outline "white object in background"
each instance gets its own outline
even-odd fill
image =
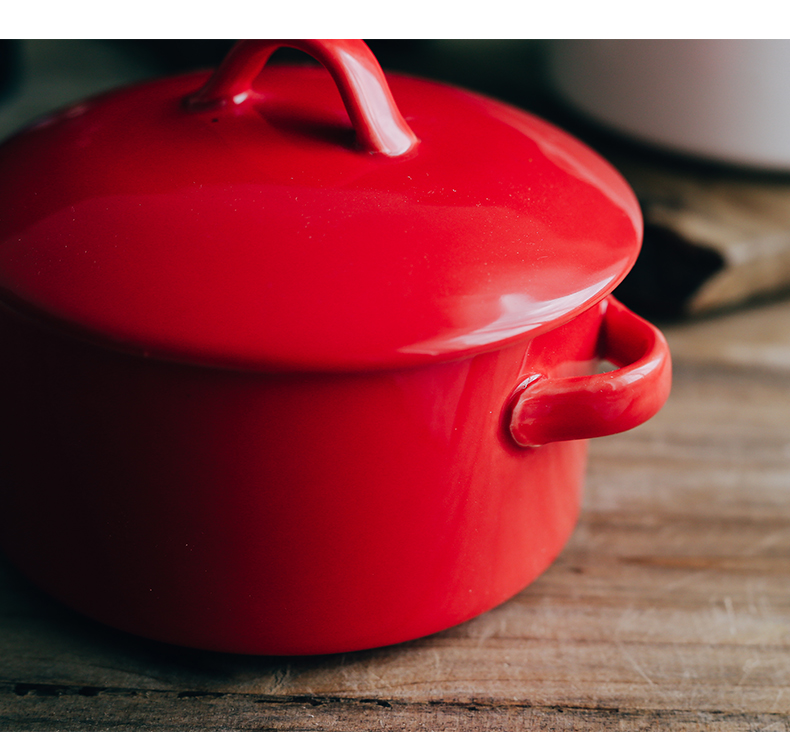
[[[550,44],[549,73],[560,96],[601,123],[629,136],[690,155],[758,168],[790,169],[790,40],[567,40]]]

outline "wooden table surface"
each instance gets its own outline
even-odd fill
[[[497,609],[448,631],[407,644],[352,654],[301,658],[248,657],[199,652],[151,643],[90,622],[44,597],[0,559],[0,727],[9,730],[699,730],[787,730],[790,726],[790,302],[784,301],[666,329],[675,361],[674,391],[658,417],[630,433],[593,441],[583,514],[573,538],[552,567],[534,584]]]

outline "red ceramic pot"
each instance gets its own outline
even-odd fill
[[[246,653],[295,654],[336,652],[385,645],[428,634],[471,618],[514,595],[550,565],[573,530],[582,491],[587,438],[629,429],[655,414],[669,394],[669,354],[660,332],[608,296],[634,262],[642,238],[636,198],[616,171],[578,141],[526,113],[467,92],[395,75],[387,81],[362,42],[240,42],[214,76],[195,74],[146,84],[83,103],[27,129],[0,148],[0,339],[6,353],[2,368],[2,549],[40,587],[88,616],[134,633],[187,646]],[[261,67],[280,43],[305,49],[325,67]],[[619,368],[597,375],[601,357]]]

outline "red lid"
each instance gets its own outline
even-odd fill
[[[633,266],[641,241],[641,218],[635,196],[611,166],[575,139],[527,113],[463,90],[397,75],[388,76],[396,109],[376,61],[362,41],[240,42],[208,84],[205,72],[162,80],[99,96],[38,123],[0,147],[0,296],[8,303],[46,317],[106,345],[165,358],[230,367],[265,369],[350,370],[417,364],[498,347],[564,322],[604,297]],[[257,75],[272,51],[283,44],[302,48],[325,66],[267,66]]]

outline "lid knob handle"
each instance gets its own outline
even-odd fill
[[[206,84],[187,100],[187,105],[195,109],[241,103],[251,94],[253,82],[275,50],[283,46],[295,48],[312,56],[328,70],[337,85],[360,144],[368,151],[393,156],[405,154],[419,141],[398,110],[380,65],[366,44],[361,40],[242,40],[235,45]]]

